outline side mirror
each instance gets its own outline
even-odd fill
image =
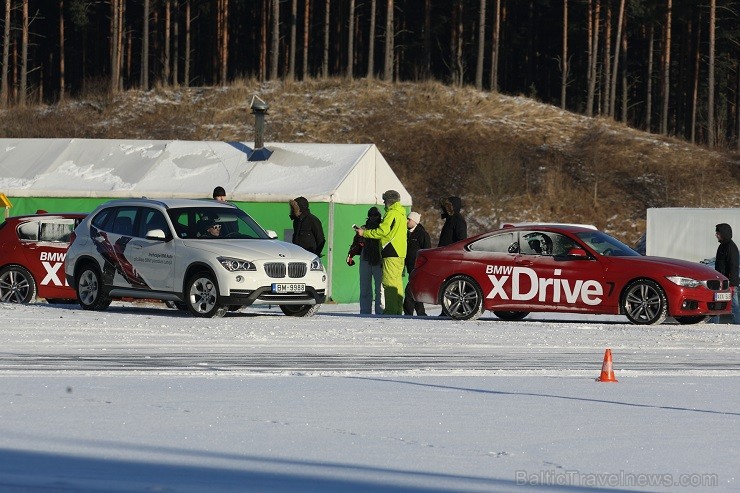
[[[146,238],[152,240],[157,240],[166,241],[167,239],[166,235],[164,231],[160,229],[153,229],[155,230],[151,230],[146,233]]]
[[[567,256],[571,257],[584,258],[588,258],[588,254],[587,253],[584,249],[578,248],[572,248],[567,251]]]
[[[273,230],[266,230],[266,234],[267,233],[269,238],[273,239],[277,239],[278,237],[277,233]]]

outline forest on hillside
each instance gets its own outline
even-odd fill
[[[0,102],[4,107],[53,103],[93,91],[110,93],[161,86],[225,86],[240,78],[287,81],[341,76],[347,78],[376,77],[388,81],[438,80],[449,84],[530,97],[584,115],[609,117],[640,129],[727,150],[740,147],[740,40],[740,0],[3,0],[2,75]]]

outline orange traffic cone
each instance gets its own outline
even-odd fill
[[[616,378],[613,370],[611,349],[606,349],[605,351],[603,363],[601,372],[600,377],[596,379],[596,381],[603,382],[619,382]]]

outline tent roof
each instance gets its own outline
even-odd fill
[[[273,153],[265,161],[248,161],[254,152],[253,144],[240,142],[70,139],[0,139],[0,191],[11,197],[105,197],[123,198],[147,196],[152,198],[209,197],[214,187],[219,185],[225,188],[229,200],[251,202],[277,202],[303,196],[312,202],[333,202],[351,204],[382,204],[381,194],[386,190],[393,189],[400,193],[402,205],[411,205],[411,197],[374,144],[316,144],[268,143],[264,146]]]

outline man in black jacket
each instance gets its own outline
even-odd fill
[[[737,246],[732,239],[732,229],[730,225],[726,223],[716,224],[716,235],[717,239],[720,243],[717,250],[715,262],[715,269],[723,275],[728,278],[733,289],[732,304],[732,313],[735,324],[740,324],[740,278],[739,274],[740,256]],[[720,317],[716,317],[714,321],[718,321]]]
[[[431,240],[430,236],[420,222],[421,218],[420,214],[416,212],[410,212],[407,218],[408,237],[407,238],[407,254],[405,260],[406,271],[410,274],[414,270],[414,266],[419,250],[431,248]],[[414,301],[408,283],[405,290],[405,296],[403,308],[405,315],[413,315],[414,311],[420,316],[426,316],[425,308],[423,303]]]
[[[293,221],[293,234],[292,243],[296,244],[313,253],[320,256],[325,244],[325,238],[322,225],[319,219],[310,212],[308,200],[304,197],[298,197],[289,202],[291,209],[290,217]]]
[[[455,196],[440,200],[441,216],[445,221],[439,237],[438,247],[443,247],[461,240],[467,238],[467,225],[465,220],[460,211],[462,207],[462,202],[460,198]]]

